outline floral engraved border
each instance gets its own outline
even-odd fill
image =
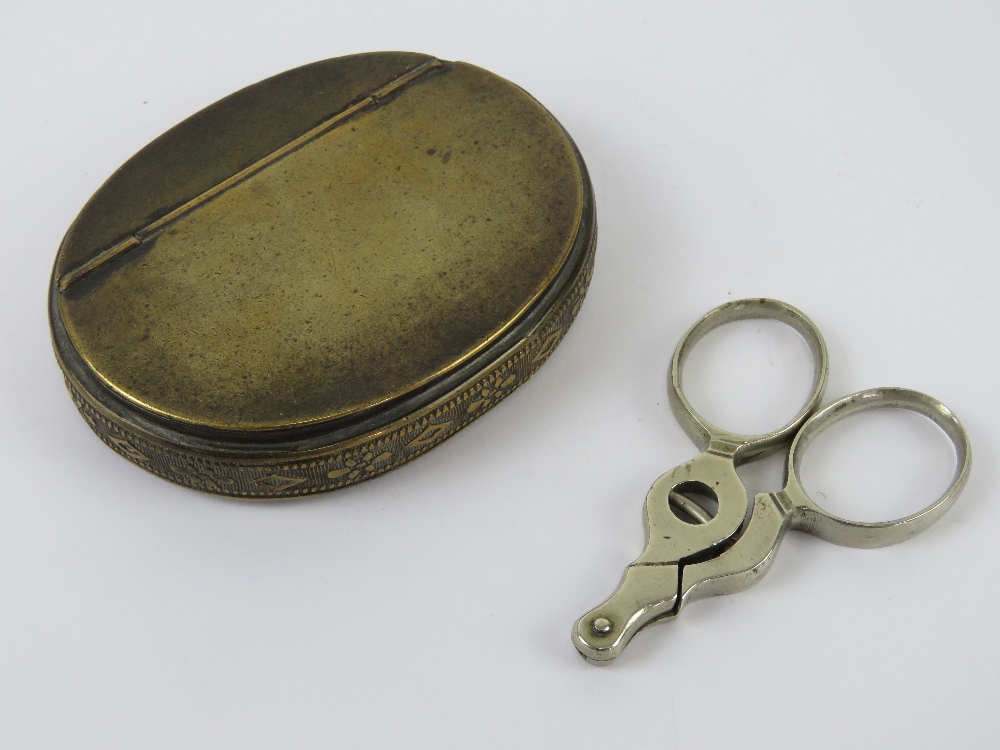
[[[529,378],[548,359],[578,314],[592,277],[596,242],[592,242],[575,281],[527,338],[495,366],[457,394],[451,394],[420,411],[363,436],[284,462],[278,462],[207,456],[170,445],[111,419],[86,397],[67,374],[65,381],[77,408],[96,434],[121,456],[156,475],[192,489],[241,498],[262,500],[295,497],[342,488],[382,475],[431,450],[495,406]]]

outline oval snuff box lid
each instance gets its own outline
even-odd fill
[[[385,472],[444,439],[500,399],[467,409],[503,369],[508,393],[534,370],[508,361],[520,351],[540,347],[543,328],[557,333],[544,347],[547,356],[579,306],[566,304],[586,291],[595,233],[590,184],[580,155],[557,121],[526,92],[484,69],[412,53],[371,53],[323,61],[284,73],[235,93],[177,125],[126,162],[89,201],[66,235],[56,261],[51,292],[51,315],[57,355],[83,414],[110,446],[143,467],[188,486],[241,496],[268,497],[331,489]],[[409,452],[405,438],[425,432],[434,415],[458,398],[468,414]],[[279,467],[305,465],[309,477]]]

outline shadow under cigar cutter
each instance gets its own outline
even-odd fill
[[[647,494],[644,515],[647,544],[641,556],[627,567],[619,587],[605,602],[578,620],[573,631],[573,644],[590,664],[606,665],[616,658],[639,630],[653,622],[677,616],[684,604],[710,596],[734,593],[750,587],[769,570],[785,532],[794,527],[840,545],[871,548],[899,543],[928,528],[949,509],[966,483],[972,462],[968,436],[955,415],[940,402],[922,393],[902,388],[875,388],[841,398],[814,414],[822,399],[828,376],[828,353],[820,332],[804,314],[787,304],[771,299],[752,299],[730,302],[709,312],[682,337],[674,353],[668,386],[672,412],[703,453],[658,478]],[[803,452],[820,432],[846,416],[872,408],[897,408],[917,412],[931,419],[949,436],[956,450],[957,466],[950,488],[930,506],[907,517],[876,523],[850,521],[827,513],[808,497],[797,478]],[[685,360],[696,343],[711,330],[728,322],[756,318],[773,318],[794,327],[810,346],[815,365],[812,389],[806,404],[791,422],[773,433],[751,436],[730,433],[711,424],[697,414],[683,394],[681,374]],[[751,505],[735,467],[789,447],[785,487],[778,492],[758,494]]]

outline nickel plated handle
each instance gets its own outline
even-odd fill
[[[867,548],[887,546],[904,541],[927,529],[941,517],[954,503],[966,484],[971,468],[971,447],[967,433],[956,416],[944,404],[925,394],[904,388],[874,388],[850,395],[830,404],[812,417],[795,438],[790,451],[786,486],[782,491],[782,501],[793,508],[792,528],[803,530],[839,545]],[[892,408],[909,410],[927,417],[943,430],[953,443],[957,459],[956,471],[949,489],[930,505],[916,513],[894,520],[872,523],[847,520],[828,513],[815,503],[803,489],[798,477],[802,458],[807,448],[820,433],[841,419],[866,409]]]
[[[755,298],[734,301],[717,307],[705,315],[686,332],[677,345],[673,356],[668,384],[668,397],[674,416],[688,435],[700,450],[709,451],[714,447],[733,446],[734,461],[737,466],[786,448],[809,417],[821,405],[828,378],[828,353],[824,340],[813,322],[803,313],[789,304],[774,299]],[[690,353],[698,342],[711,331],[727,323],[748,319],[773,319],[789,325],[800,334],[809,346],[815,364],[812,388],[807,400],[801,409],[786,425],[772,432],[759,435],[744,435],[727,431],[712,424],[697,413],[684,394],[682,387],[683,367]]]
[[[717,557],[684,568],[678,609],[685,603],[708,596],[733,593],[749,588],[769,570],[786,531],[791,527],[806,531],[836,544],[869,548],[899,543],[927,529],[951,507],[966,484],[971,467],[971,449],[967,434],[956,416],[940,402],[920,392],[901,388],[877,388],[856,393],[837,400],[811,417],[796,437],[790,450],[785,488],[776,493],[757,495],[749,524],[735,544]],[[817,435],[839,420],[866,409],[893,408],[909,410],[930,418],[949,436],[956,451],[957,467],[950,487],[935,501],[919,512],[890,521],[871,523],[847,520],[826,512],[813,501],[801,486],[798,474],[804,452]]]
[[[593,664],[606,664],[618,656],[635,634],[649,623],[676,615],[683,600],[682,591],[683,572],[689,565],[717,556],[734,543],[748,513],[748,494],[736,471],[736,466],[788,447],[803,424],[821,403],[828,376],[828,355],[824,341],[813,323],[796,308],[775,300],[758,298],[730,302],[709,312],[684,334],[674,352],[668,386],[671,408],[681,425],[703,453],[658,478],[647,494],[644,511],[646,546],[639,558],[627,567],[617,590],[605,602],[578,620],[573,630],[573,643],[583,656]],[[697,414],[681,390],[683,365],[695,344],[710,331],[732,321],[760,318],[777,320],[792,326],[809,344],[815,366],[811,392],[804,406],[789,423],[774,432],[758,435],[745,435],[720,429]],[[717,511],[713,513],[693,498],[700,498],[708,507],[717,502]]]

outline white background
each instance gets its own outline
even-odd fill
[[[998,241],[1000,237],[1000,6],[993,2],[259,2],[5,3],[0,15],[0,224],[3,242],[0,427],[0,748],[661,747],[997,747],[1000,504],[997,500]],[[148,475],[104,447],[74,411],[51,352],[46,317],[47,277],[61,236],[86,199],[121,162],[162,131],[225,94],[288,68],[323,58],[378,49],[408,49],[479,64],[523,86],[560,118],[585,156],[596,189],[600,234],[594,282],[574,328],[538,375],[487,416],[418,462],[367,484],[305,501],[255,506],[196,493]],[[841,548],[797,532],[788,535],[770,575],[746,593],[694,603],[674,621],[641,632],[614,666],[598,670],[580,659],[568,638],[575,619],[605,598],[643,545],[641,513],[644,494],[656,476],[697,453],[665,407],[665,376],[673,346],[693,320],[723,301],[755,295],[783,298],[813,317],[832,353],[828,400],[866,387],[901,384],[938,396],[960,416],[972,437],[976,462],[967,491],[941,523],[909,543],[876,551]],[[851,420],[816,444],[807,461],[806,486],[832,510],[874,520],[915,511],[946,486],[955,461],[945,438],[923,418],[891,413]],[[795,411],[810,379],[807,349],[779,326],[744,322],[705,340],[687,369],[693,399],[711,419],[742,430],[774,427]],[[742,471],[752,492],[779,487],[782,465],[776,460]]]

